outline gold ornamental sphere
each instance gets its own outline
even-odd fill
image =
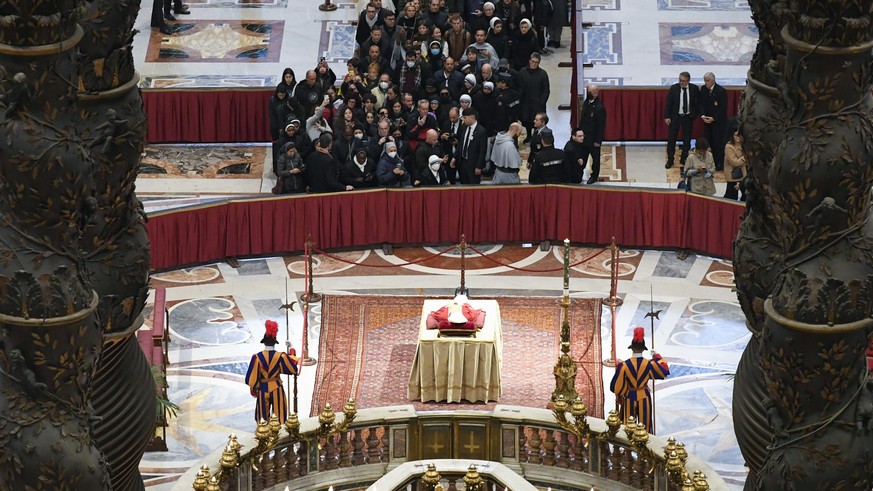
[[[421,480],[423,484],[431,486],[435,486],[440,483],[441,477],[437,471],[434,464],[428,464],[427,469]]]
[[[587,407],[581,398],[577,398],[573,403],[571,407],[571,413],[577,420],[581,418],[585,418],[587,415]]]
[[[238,454],[242,446],[239,442],[238,438],[235,434],[231,434],[229,443],[231,444],[233,450]]]
[[[695,491],[695,488],[690,478],[686,477],[682,486],[681,491]]]
[[[272,415],[270,419],[268,424],[270,433],[272,438],[278,438],[279,432],[281,428],[281,423],[280,425],[279,419],[276,415]]]
[[[220,491],[219,483],[217,479],[213,476],[209,481],[205,491]]]
[[[346,403],[343,408],[343,412],[347,419],[353,418],[356,414],[356,404],[354,398],[350,398]]]
[[[288,433],[293,437],[299,435],[300,423],[299,419],[297,414],[292,412],[289,416],[285,423],[285,428]]]
[[[335,414],[331,407],[330,403],[326,403],[324,408],[319,414],[318,418],[319,422],[322,426],[329,426],[333,424],[335,420]]]
[[[708,482],[704,473],[698,469],[694,471],[694,475],[692,479],[695,491],[708,491],[710,487],[709,488]]]
[[[636,422],[635,418],[631,416],[627,420],[624,431],[628,440],[632,440],[633,435],[636,428]]]
[[[219,461],[220,465],[223,470],[230,470],[236,468],[238,461],[238,455],[234,449],[232,444],[228,443],[223,451]]]
[[[677,442],[676,445],[676,451],[678,456],[683,463],[683,464],[687,461],[688,455],[687,451],[685,449],[685,445],[681,442]]]
[[[606,420],[606,424],[608,428],[608,433],[610,437],[614,437],[616,435],[619,428],[621,424],[621,421],[618,415],[618,411],[612,410],[611,409]]]
[[[208,471],[208,467],[204,466],[197,472],[194,482],[193,481],[192,488],[196,491],[205,491],[208,481],[209,475]],[[207,470],[204,473],[204,467]]]
[[[270,429],[269,425],[267,421],[262,418],[258,423],[255,434],[255,438],[259,441],[264,441],[270,439]]]
[[[632,442],[637,445],[644,446],[648,443],[649,435],[644,425],[640,424],[635,427],[632,438]]]
[[[555,398],[553,405],[554,411],[560,413],[564,413],[568,410],[569,406],[565,396],[562,394],[558,394]]]

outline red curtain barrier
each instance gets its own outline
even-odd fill
[[[165,89],[143,90],[142,95],[148,122],[148,143],[214,143],[265,142],[270,141],[268,106],[273,90],[257,89]]]
[[[457,243],[462,233],[469,242],[535,242],[568,238],[575,243],[606,245],[614,236],[621,248],[673,248],[697,251],[713,257],[730,258],[744,204],[669,190],[649,190],[608,187],[523,186],[489,186],[407,190],[383,189],[357,192],[236,200],[201,207],[154,213],[147,225],[152,251],[152,269],[165,270],[193,264],[221,261],[228,257],[263,256],[303,250],[308,233],[320,249],[365,247],[383,244]]]
[[[635,88],[615,88],[603,87],[600,96],[607,113],[607,125],[604,139],[608,141],[666,141],[668,136],[668,127],[664,122],[664,110],[668,87],[658,88],[645,87]],[[740,99],[744,89],[728,89],[728,116],[731,118],[736,116]],[[691,133],[696,139],[703,136],[703,121],[698,118]]]
[[[256,89],[161,89],[143,90],[143,99],[148,121],[148,142],[153,143],[217,143],[262,142],[270,141],[268,103],[274,90],[260,88]],[[667,88],[613,88],[603,87],[601,97],[607,112],[607,126],[604,138],[609,141],[665,141],[667,137],[667,127],[662,120]],[[743,89],[729,89],[728,94],[728,113],[734,118]],[[695,138],[703,135],[702,122],[697,120],[693,131]]]

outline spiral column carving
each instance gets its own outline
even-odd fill
[[[750,1],[760,37],[739,116],[751,173],[743,183],[749,200],[734,250],[734,265],[739,299],[753,337],[741,359],[734,385],[734,421],[738,441],[750,470],[746,489],[867,489],[873,484],[873,457],[868,450],[873,442],[873,375],[868,372],[866,354],[873,332],[873,226],[870,222],[870,191],[873,184],[873,136],[871,86],[873,71],[873,1],[825,0]]]
[[[145,121],[131,54],[132,26],[139,7],[139,1],[8,0],[0,4],[0,215],[0,412],[0,488],[17,489],[36,484],[59,489],[143,489],[137,466],[155,425],[155,389],[150,369],[135,339],[147,293],[149,258],[141,204],[134,194],[134,182],[145,135]]]

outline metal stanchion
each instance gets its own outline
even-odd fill
[[[336,5],[331,3],[331,0],[325,0],[323,4],[319,5],[319,10],[324,11],[333,11],[337,9]]]
[[[617,296],[618,267],[619,255],[620,251],[613,236],[610,244],[611,260],[611,285],[609,298],[604,302],[610,307],[611,317],[611,357],[603,361],[603,365],[609,367],[613,367],[617,365],[616,344],[616,310],[618,306],[622,305],[623,300]]]
[[[309,234],[305,246],[306,269],[307,285],[306,290],[300,299],[307,303],[316,303],[322,301],[322,295],[313,291],[313,265],[312,252],[314,245],[311,234]]]

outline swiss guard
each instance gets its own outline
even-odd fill
[[[255,421],[269,420],[272,415],[276,415],[282,425],[286,421],[288,413],[287,399],[280,376],[284,374],[299,374],[299,360],[294,349],[290,347],[290,341],[286,341],[287,352],[276,352],[275,345],[279,343],[276,338],[278,331],[278,325],[275,321],[267,320],[265,324],[265,334],[261,342],[265,345],[265,349],[252,356],[246,376],[246,381],[253,397],[257,398],[255,414]]]
[[[619,402],[623,422],[627,422],[630,417],[634,417],[638,424],[644,424],[648,432],[652,432],[652,405],[651,394],[648,386],[649,380],[660,380],[666,378],[669,374],[669,368],[667,362],[657,353],[653,351],[651,360],[643,357],[642,353],[648,349],[645,343],[645,332],[643,327],[635,327],[632,342],[629,347],[633,352],[632,357],[616,366],[616,370],[610,385],[610,389],[616,396]]]

